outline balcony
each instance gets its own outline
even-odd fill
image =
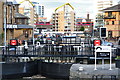
[[[116,19],[116,16],[114,15],[107,15],[109,16],[104,16],[103,19]]]

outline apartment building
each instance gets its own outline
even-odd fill
[[[44,17],[44,5],[39,4],[41,3],[35,2],[31,2],[34,4],[34,8],[36,12],[38,15],[38,17]]]
[[[96,19],[96,27],[99,27],[97,28],[102,27],[104,26],[104,24],[103,20],[104,14],[102,11],[104,9],[112,6],[113,5],[113,1],[111,0],[98,0],[97,3],[97,11],[96,16],[97,14]]]
[[[52,16],[53,26],[53,31],[62,32],[69,32],[74,31],[75,25],[75,15],[74,8],[68,3],[65,4],[55,9],[55,14],[54,12]]]
[[[105,15],[104,18],[105,24],[105,28],[106,26],[107,30],[108,37],[116,37],[120,36],[120,4],[113,6],[105,9],[103,10]]]
[[[98,0],[97,3],[97,8],[98,14],[103,13],[102,10],[106,8],[111,7],[113,5],[113,1],[111,0]]]

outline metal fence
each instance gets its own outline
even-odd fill
[[[12,47],[6,46],[8,47],[2,46],[1,46],[0,50],[0,54],[5,55],[89,55],[92,53],[88,50],[86,50],[88,49],[80,45],[59,45],[45,44],[47,45],[42,45],[32,46],[28,46],[28,47],[26,50],[24,46],[18,46]]]

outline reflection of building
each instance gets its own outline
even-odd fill
[[[75,23],[75,17],[74,8],[68,3],[65,4],[55,9],[55,13],[52,15],[53,21],[53,31],[63,32],[67,32],[74,31]]]
[[[75,31],[82,31],[82,28],[84,28],[83,31],[88,32],[92,32],[93,27],[93,23],[92,19],[89,19],[89,14],[87,14],[87,18],[77,18],[76,20],[76,24]]]
[[[97,10],[96,23],[96,27],[100,27],[104,26],[103,21],[103,17],[104,15],[102,11],[104,9],[112,6],[113,5],[113,1],[111,0],[98,0],[97,3]]]
[[[7,24],[6,29],[7,30],[6,33],[7,31],[6,35],[7,43],[8,43],[10,39],[15,39],[15,38],[23,40],[28,39],[31,37],[32,37],[32,33],[33,27],[28,25],[28,23],[29,17],[23,15],[18,12],[19,11],[18,8],[19,4],[16,3],[15,0],[13,1],[15,2],[7,2],[5,6],[6,8],[2,7],[4,6],[1,1],[0,3],[0,7],[1,5],[0,10],[1,10],[0,15],[1,13],[0,17],[1,21],[0,22],[0,26],[3,30],[2,30],[3,35],[4,34],[3,29],[4,27],[3,28],[4,21],[4,17],[3,19],[4,13],[4,11],[2,10],[6,9],[7,10],[6,19],[7,22],[5,23]],[[27,37],[26,35],[27,32]]]
[[[105,9],[103,10],[105,14],[104,20],[105,22],[105,27],[107,28],[108,36],[109,37],[115,37],[120,36],[120,4],[113,6]]]

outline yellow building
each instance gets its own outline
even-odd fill
[[[75,17],[74,8],[68,3],[65,4],[55,9],[55,12],[52,17],[53,19],[53,31],[62,32],[69,32],[74,31],[75,25]]]
[[[120,4],[113,6],[105,9],[103,10],[105,14],[104,18],[105,26],[107,29],[108,38],[109,37],[116,37],[120,36],[120,7],[119,9],[120,5]]]

